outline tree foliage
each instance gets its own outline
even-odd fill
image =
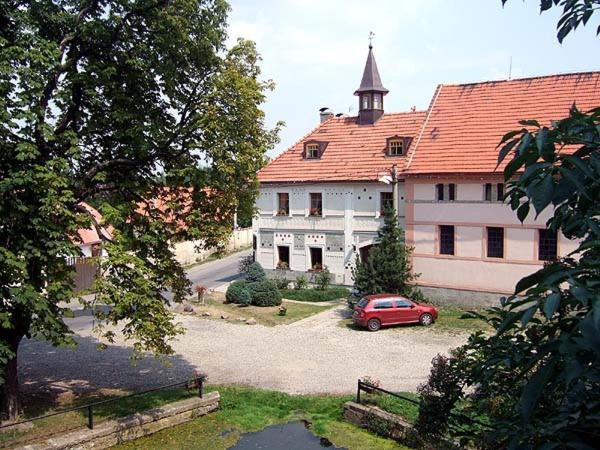
[[[404,232],[399,226],[396,213],[393,209],[386,209],[384,216],[384,225],[379,232],[379,236],[366,261],[358,261],[352,272],[355,287],[361,295],[381,293],[396,293],[407,296],[411,296],[414,289],[411,284],[417,277],[412,271],[412,265],[410,261],[411,248],[406,246],[404,239]]]
[[[225,48],[228,5],[224,0],[103,0],[26,2],[9,0],[0,2],[0,292],[1,302],[0,357],[4,378],[3,409],[10,416],[18,412],[16,358],[19,343],[23,337],[40,337],[56,345],[71,342],[64,305],[72,296],[72,269],[65,257],[79,255],[77,229],[84,227],[101,229],[82,202],[95,205],[114,229],[111,240],[104,234],[107,257],[101,262],[103,277],[97,281],[97,300],[111,307],[99,317],[100,323],[118,326],[133,341],[135,351],[172,352],[168,340],[180,332],[161,293],[169,288],[177,302],[189,292],[189,283],[171,251],[174,237],[191,237],[204,240],[206,247],[220,244],[229,236],[234,212],[239,202],[252,203],[257,194],[256,171],[265,164],[264,152],[276,143],[278,129],[266,130],[260,106],[273,83],[260,80],[259,57],[252,42],[240,40],[230,49]],[[110,342],[114,335],[111,327],[98,329]],[[151,200],[161,197],[165,200],[163,209]]]
[[[512,296],[503,300],[501,305],[480,316],[495,327],[493,336],[476,333],[444,363],[444,373],[449,382],[430,382],[421,387],[424,398],[420,423],[427,430],[427,411],[443,411],[436,419],[449,427],[450,433],[478,447],[495,448],[595,448],[600,438],[600,108],[581,113],[574,104],[567,117],[548,125],[532,120],[521,121],[522,128],[506,134],[500,144],[498,164],[508,161],[504,169],[504,178],[509,184],[507,200],[522,222],[530,213],[537,215],[551,207],[553,212],[546,226],[579,243],[576,250],[519,281]],[[486,418],[488,427],[473,426],[473,418]],[[564,6],[587,5],[594,2],[563,2]]]

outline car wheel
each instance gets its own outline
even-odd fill
[[[421,314],[419,321],[422,326],[428,326],[432,324],[433,322],[433,318],[431,314],[426,313],[422,315]]]
[[[370,331],[377,331],[380,329],[381,325],[381,323],[379,319],[373,318],[374,319],[370,319],[367,323],[367,327],[369,330]]]

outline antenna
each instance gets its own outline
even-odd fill
[[[512,54],[510,57],[509,67],[508,80],[511,80],[512,70]]]

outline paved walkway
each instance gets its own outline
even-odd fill
[[[147,388],[187,377],[196,369],[207,372],[210,383],[237,383],[294,393],[354,393],[357,378],[367,375],[381,381],[383,386],[390,389],[414,391],[418,385],[426,380],[433,357],[465,342],[466,335],[451,335],[439,333],[435,329],[415,326],[381,330],[376,333],[354,330],[339,324],[348,311],[344,304],[292,324],[273,327],[229,323],[189,316],[176,316],[188,330],[174,345],[177,354],[168,359],[168,365],[154,358],[146,358],[132,365],[130,361],[130,347],[120,341],[103,351],[96,350],[97,342],[91,332],[91,318],[79,317],[74,327],[79,345],[76,349],[54,348],[45,343],[31,340],[23,343],[20,355],[20,362],[25,390],[38,390],[52,385],[80,389],[116,388],[131,389]]]

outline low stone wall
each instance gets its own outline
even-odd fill
[[[218,392],[210,392],[202,398],[195,397],[125,417],[100,423],[92,429],[85,428],[76,430],[63,435],[53,437],[49,439],[20,447],[16,450],[37,450],[48,449],[52,450],[75,449],[105,449],[123,442],[139,438],[156,432],[165,428],[172,427],[189,421],[218,409],[220,396]]]
[[[189,241],[179,242],[174,245],[174,251],[175,257],[180,264],[184,265],[188,265],[203,261],[218,250],[216,248],[204,249],[196,251],[196,247],[202,243],[202,241],[197,240],[195,241]],[[229,242],[225,247],[225,252],[231,252],[250,247],[253,241],[253,232],[251,228],[240,229],[234,230],[230,238]]]
[[[374,406],[361,404],[353,402],[346,402],[344,406],[344,418],[349,422],[383,436],[388,437],[410,446],[414,446],[420,442],[418,435],[411,424],[406,421],[399,416],[384,411]]]

